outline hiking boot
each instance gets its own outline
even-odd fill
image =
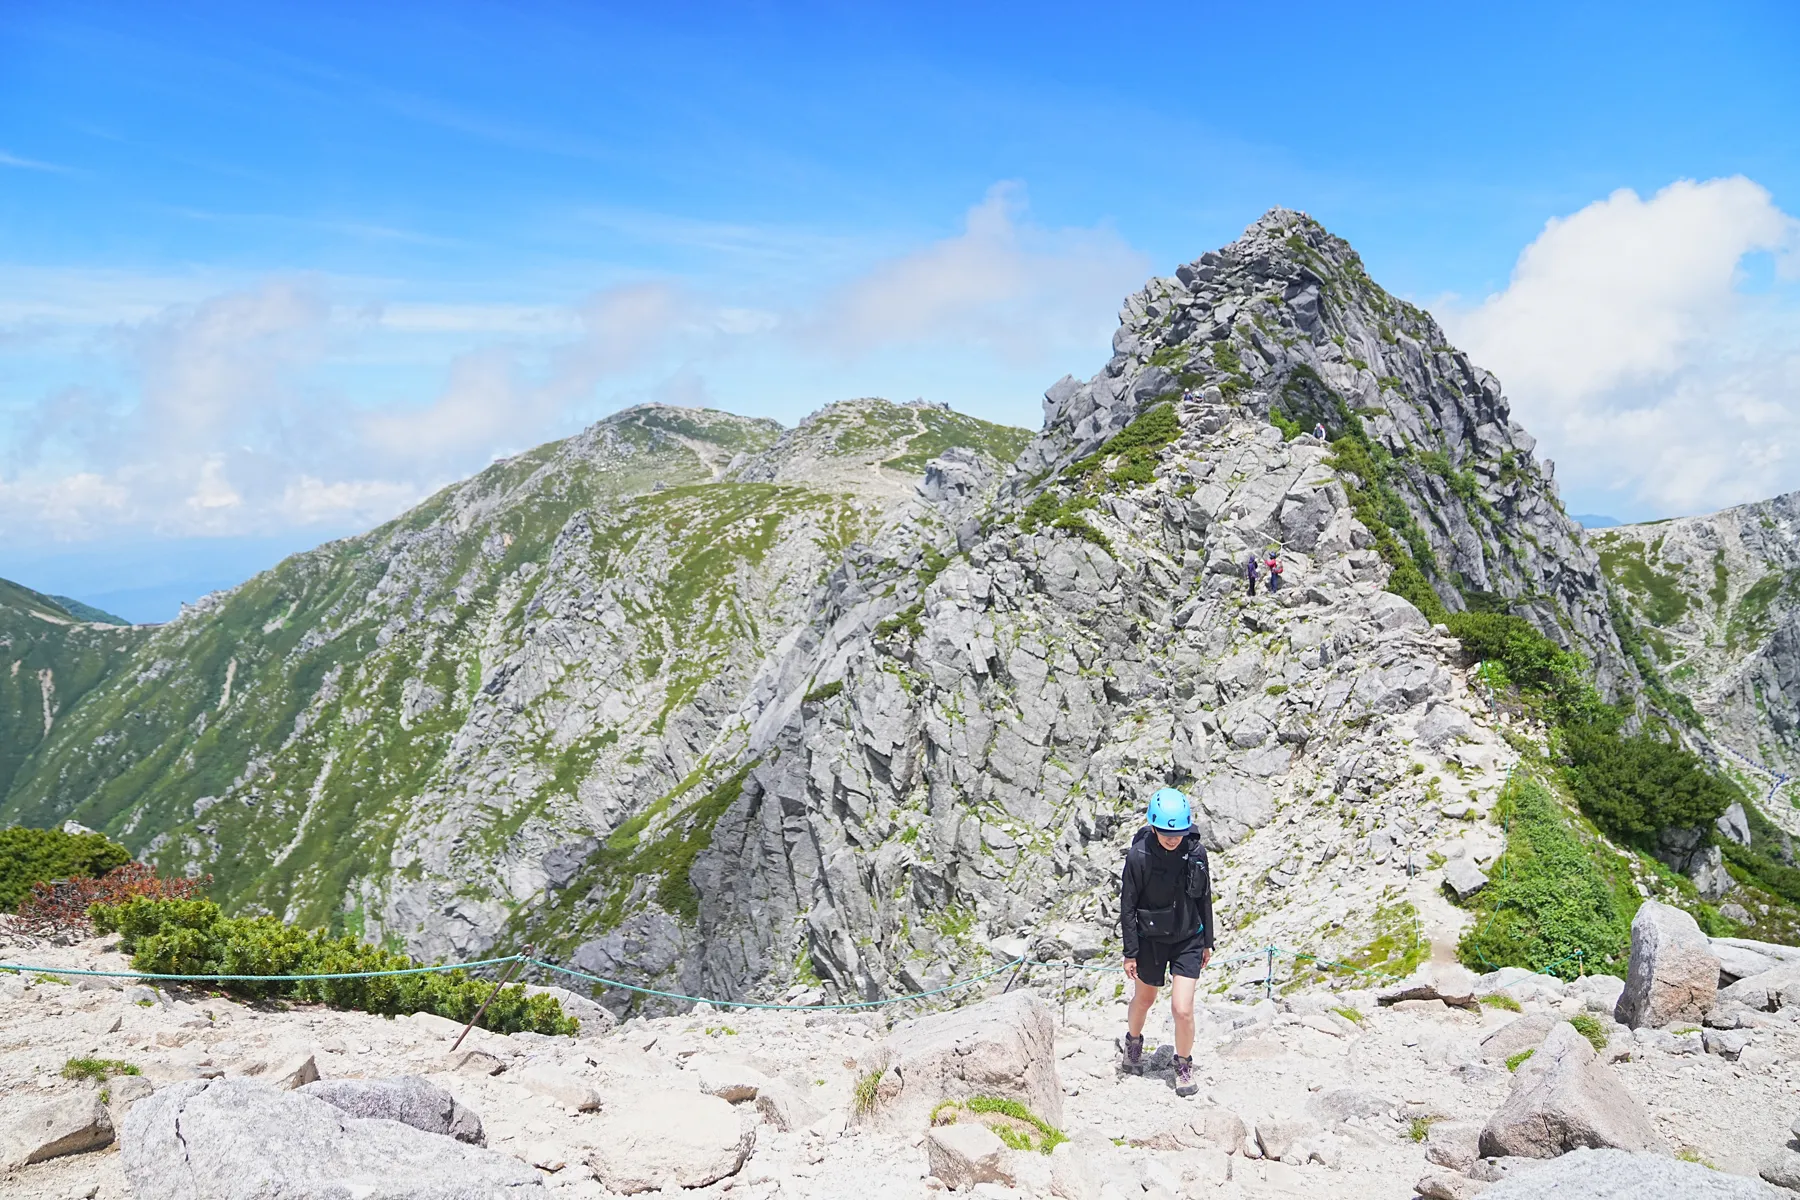
[[[1175,1055],[1174,1064],[1175,1092],[1177,1096],[1185,1097],[1194,1095],[1199,1087],[1194,1081],[1194,1069],[1191,1055],[1186,1057]]]
[[[1124,1039],[1124,1065],[1126,1070],[1135,1073],[1141,1072],[1144,1043],[1143,1035],[1134,1035],[1127,1033]]]

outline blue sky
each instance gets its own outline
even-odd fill
[[[0,7],[0,575],[165,615],[176,595],[231,581],[283,552],[368,526],[483,464],[643,399],[710,404],[787,421],[856,394],[941,400],[983,416],[1036,426],[1043,387],[1099,368],[1124,293],[1221,243],[1275,203],[1306,210],[1355,243],[1378,281],[1431,309],[1506,382],[1518,414],[1555,459],[1570,508],[1637,518],[1703,510],[1800,486],[1800,241],[1800,17],[1792,4],[1440,6],[1436,5],[926,6],[288,5],[38,4]]]

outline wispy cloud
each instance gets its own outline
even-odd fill
[[[1029,221],[1022,188],[1000,184],[967,212],[959,234],[900,253],[805,234],[672,220],[656,234],[799,258],[830,245],[832,263],[762,290],[731,273],[640,279],[599,288],[573,304],[385,297],[398,283],[313,276],[253,279],[143,278],[104,272],[42,273],[13,279],[0,314],[80,331],[106,382],[49,388],[37,403],[12,408],[9,436],[0,436],[0,526],[86,537],[137,529],[163,535],[257,534],[309,525],[373,524],[493,457],[553,438],[620,404],[645,400],[744,407],[747,377],[787,399],[797,378],[819,403],[870,390],[827,381],[880,375],[883,354],[955,362],[977,359],[1032,373],[1074,344],[1088,355],[1106,344],[1120,294],[1140,283],[1148,264],[1107,229],[1046,229]],[[436,387],[419,384],[433,368],[444,373]]]
[[[45,172],[68,174],[73,173],[73,168],[14,155],[0,150],[0,166],[17,169]]]
[[[1507,289],[1472,307],[1442,305],[1444,322],[1459,342],[1503,379],[1519,418],[1583,486],[1660,515],[1694,512],[1755,499],[1800,486],[1800,420],[1800,290],[1782,281],[1800,261],[1800,223],[1777,207],[1768,191],[1742,176],[1701,182],[1677,181],[1647,199],[1625,188],[1565,218],[1554,219],[1521,255]],[[1746,265],[1756,255],[1775,256],[1773,286],[1747,289]]]
[[[1025,190],[1015,183],[1000,183],[967,213],[963,233],[880,263],[839,290],[806,325],[816,344],[833,352],[852,355],[887,346],[927,343],[982,347],[1016,363],[1042,360],[1048,349],[1102,336],[1111,329],[1119,298],[1141,283],[1149,269],[1147,260],[1116,234],[1106,229],[1047,229],[1025,221]]]

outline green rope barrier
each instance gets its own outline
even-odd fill
[[[0,971],[18,973],[193,982],[287,982],[367,978],[429,974],[491,966],[525,960],[519,954],[504,957],[465,963],[376,971],[289,975],[226,974],[216,975],[195,975],[161,974],[130,971],[103,971],[0,963]]]

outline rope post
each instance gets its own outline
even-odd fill
[[[1265,999],[1272,999],[1272,984],[1273,972],[1276,950],[1274,946],[1270,945],[1266,949]]]
[[[1061,981],[1060,996],[1061,1006],[1060,1023],[1066,1027],[1066,1010],[1068,986],[1068,964],[1065,960],[1061,965]]]
[[[1575,956],[1577,963],[1578,978],[1585,976],[1584,963],[1584,951],[1580,948],[1575,949]]]
[[[523,954],[514,957],[506,973],[493,989],[461,1032],[451,1048],[452,1054],[458,1049],[468,1033],[483,1016],[491,1003],[511,980],[527,957],[532,953],[532,947],[527,946]]]

